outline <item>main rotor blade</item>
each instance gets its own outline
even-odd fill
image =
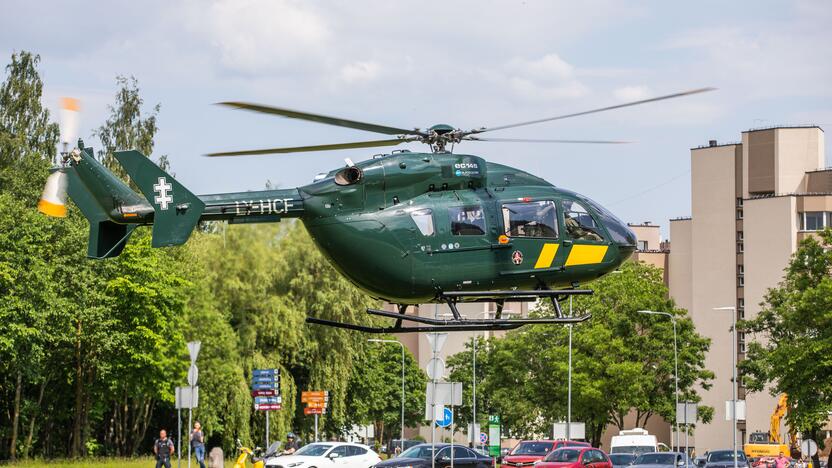
[[[463,140],[490,142],[509,142],[532,143],[556,143],[579,144],[628,144],[633,142],[626,141],[606,140],[580,140],[558,139],[525,139],[503,138],[487,138],[468,136],[464,136]]]
[[[356,129],[385,134],[392,135],[399,135],[403,134],[425,136],[425,133],[412,129],[405,129],[368,123],[304,112],[281,108],[242,102],[221,102],[217,104],[235,108],[248,110],[256,112],[278,115],[289,118],[312,121],[325,124]]]
[[[415,138],[398,138],[396,139],[367,141],[346,143],[307,146],[275,148],[269,148],[265,149],[210,153],[205,155],[210,157],[225,156],[239,156],[292,153],[303,152],[309,152],[335,150],[359,148],[364,148],[388,146],[395,146],[402,143],[418,140]]]
[[[524,122],[487,128],[475,129],[467,132],[464,134],[474,134],[523,126],[563,119],[628,107],[659,101],[669,99],[691,95],[715,90],[717,88],[706,87],[647,99],[594,109],[547,118],[540,119]]]

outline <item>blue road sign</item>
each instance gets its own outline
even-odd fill
[[[446,427],[450,426],[453,417],[452,410],[449,408],[445,407],[443,413],[443,419],[439,420],[438,418],[436,421],[437,426],[442,427]]]
[[[279,374],[279,371],[276,369],[254,369],[252,372],[253,377],[264,376],[269,376],[274,377],[274,376]]]
[[[251,380],[253,384],[254,383],[274,383],[278,381],[279,381],[279,377],[271,376],[253,376]]]
[[[272,383],[252,383],[251,388],[253,390],[274,390],[276,389],[276,385],[273,381]]]
[[[483,444],[487,443],[488,441],[488,437],[486,433],[482,432],[481,432],[479,436],[480,443]]]
[[[281,404],[283,399],[279,396],[259,396],[255,398],[254,403],[258,405],[271,404]]]

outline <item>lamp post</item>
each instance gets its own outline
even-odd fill
[[[643,310],[639,310],[638,313],[653,315],[660,315],[668,317],[671,321],[673,326],[674,342],[674,382],[675,402],[676,406],[674,412],[676,432],[676,445],[677,451],[680,446],[679,437],[679,424],[678,411],[679,401],[678,378],[678,363],[677,340],[677,335],[676,318],[674,315],[667,312]]]
[[[401,416],[400,439],[400,449],[403,453],[404,449],[403,447],[404,441],[404,429],[405,421],[404,423],[405,411],[405,350],[403,344],[399,341],[395,340],[375,339],[368,339],[368,342],[398,344],[401,348]]]
[[[733,448],[734,468],[738,468],[737,451],[737,361],[737,332],[736,328],[737,324],[736,317],[737,319],[736,306],[726,306],[713,308],[716,311],[722,311],[724,310],[731,311],[732,317],[732,335],[733,339],[732,354],[732,369],[733,373],[732,378],[732,407],[733,437]]]

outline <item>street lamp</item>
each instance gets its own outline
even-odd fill
[[[399,341],[395,340],[375,339],[368,339],[368,342],[383,343],[398,344],[401,348],[401,356],[402,360],[401,371],[401,417],[400,440],[400,448],[403,453],[404,450],[403,446],[404,442],[404,429],[405,421],[404,423],[405,411],[405,350],[403,344]]]
[[[737,324],[736,317],[736,306],[715,307],[713,310],[718,311],[727,310],[732,312],[732,334],[733,338],[732,367],[733,372],[732,395],[732,409],[733,431],[734,468],[738,468],[737,451],[737,365],[736,361],[737,355],[737,332],[736,328]]]
[[[639,310],[638,313],[653,315],[660,315],[668,317],[671,321],[673,326],[674,340],[674,372],[675,394],[675,401],[676,405],[674,413],[676,430],[676,448],[680,448],[679,435],[679,424],[678,409],[679,405],[678,374],[678,365],[677,342],[677,338],[676,319],[674,315],[667,312],[643,310]]]

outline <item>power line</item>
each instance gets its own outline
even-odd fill
[[[690,174],[690,168],[682,173],[678,174],[673,177],[658,184],[636,193],[619,200],[612,203],[608,204],[608,206],[613,206],[643,195],[669,184],[674,181],[686,175]]]

